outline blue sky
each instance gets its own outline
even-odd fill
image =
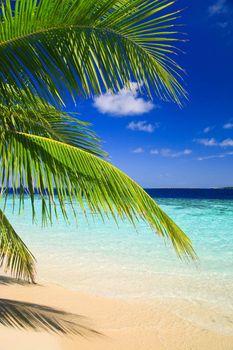
[[[189,100],[182,109],[171,103],[164,103],[155,98],[151,102],[144,96],[140,96],[136,88],[131,92],[123,90],[116,96],[107,95],[91,100],[82,100],[78,102],[76,111],[81,113],[80,119],[91,121],[94,129],[104,142],[103,147],[110,154],[112,163],[128,174],[144,187],[208,187],[233,186],[233,48],[233,0],[186,1],[180,0],[176,6],[185,7],[182,22],[186,24],[185,30],[188,34],[189,42],[185,44],[186,54],[179,57],[179,62],[186,70],[185,86],[189,94]],[[75,108],[70,105],[69,110]]]

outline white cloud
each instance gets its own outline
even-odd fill
[[[139,122],[132,121],[127,125],[127,129],[129,129],[133,131],[141,131],[149,133],[153,133],[156,128],[158,128],[158,124],[155,124],[147,123],[147,121],[137,121]]]
[[[153,155],[159,155],[163,157],[167,157],[176,158],[184,156],[187,156],[191,154],[193,152],[189,149],[185,149],[181,151],[176,151],[166,148],[164,148],[160,150],[155,149],[151,149],[150,152]]]
[[[212,129],[212,127],[208,126],[210,127],[207,127],[203,129],[203,133],[209,133]]]
[[[233,127],[233,123],[230,122],[223,125],[224,130],[225,129],[232,129]]]
[[[94,96],[94,107],[96,107],[100,113],[114,115],[112,116],[120,117],[136,115],[141,115],[149,112],[158,106],[154,105],[151,101],[148,101],[139,96],[139,87],[137,83],[131,82],[129,88],[125,87],[115,94],[111,92],[106,93],[99,96]]]
[[[197,160],[201,161],[205,160],[214,159],[220,158],[224,158],[228,156],[232,156],[233,154],[233,152],[224,152],[226,153],[217,154],[206,156],[198,157]]]
[[[218,145],[217,141],[213,138],[203,138],[201,139],[196,139],[195,141],[200,144],[206,146],[218,146]]]
[[[183,152],[184,155],[190,155],[192,152],[193,151],[189,149],[185,149]]]
[[[135,149],[131,152],[133,153],[138,154],[144,153],[144,149],[141,147],[139,147]]]
[[[193,140],[200,144],[209,147],[215,146],[224,147],[233,147],[233,139],[229,138],[225,139],[220,142],[216,141],[214,138],[206,139],[208,138],[200,139]]]
[[[159,150],[157,149],[151,149],[150,152],[150,154],[154,155],[158,155],[159,154]]]
[[[221,14],[226,12],[227,10],[226,0],[217,0],[217,1],[210,6],[209,5],[208,11],[210,16]]]
[[[208,133],[214,129],[216,127],[214,126],[208,126],[204,128],[202,132],[206,134],[207,133]]]
[[[220,154],[218,155],[214,155],[199,157],[196,159],[199,161],[207,160],[211,159],[220,158],[225,158],[226,155],[224,154]]]
[[[222,147],[233,147],[233,139],[228,138],[226,139],[219,143],[221,144],[218,144]]]

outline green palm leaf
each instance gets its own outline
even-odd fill
[[[33,256],[26,246],[17,234],[7,219],[5,215],[1,209],[0,212],[0,267],[5,269],[5,271],[10,270],[11,274],[17,278],[23,278],[27,280],[32,282],[34,281],[35,267],[35,260]]]
[[[52,209],[56,210],[54,186],[56,188],[59,204],[65,217],[67,217],[66,206],[67,200],[71,204],[74,214],[77,214],[77,207],[81,207],[84,212],[87,205],[93,214],[98,213],[103,217],[111,215],[115,220],[127,218],[134,224],[139,217],[146,221],[158,234],[170,240],[179,256],[188,256],[194,259],[195,255],[189,239],[179,227],[170,219],[144,190],[125,174],[106,161],[70,145],[39,136],[13,132],[6,132],[1,138],[0,151],[1,163],[5,172],[0,185],[6,189],[6,199],[8,190],[12,185],[14,193],[20,189],[20,199],[23,204],[25,194],[23,189],[27,188],[30,195],[34,215],[34,188],[39,194],[42,201],[42,217],[44,221],[52,219]]]
[[[16,90],[19,95],[20,87],[24,88],[31,101],[35,105],[34,93],[53,103],[63,103],[67,92],[86,96],[110,88],[114,91],[127,84],[131,81],[143,82],[148,93],[154,90],[161,99],[175,101],[179,104],[185,92],[180,83],[182,70],[172,57],[177,51],[175,45],[180,35],[175,27],[180,13],[174,10],[167,11],[175,1],[163,0],[92,0],[85,1],[75,0],[17,0],[13,1],[7,0],[0,4],[1,21],[0,19],[0,94],[9,99],[9,92],[5,85],[13,86],[11,98]]]
[[[36,107],[32,106],[29,101],[25,106],[19,98],[20,103],[16,104],[13,100],[11,104],[0,104],[0,131],[3,133],[8,130],[25,132],[50,138],[67,143],[74,146],[101,157],[106,156],[106,153],[102,151],[99,140],[94,132],[89,128],[90,124],[89,123],[78,120],[75,113],[65,113],[53,107],[44,101],[42,103],[37,97],[37,103]]]

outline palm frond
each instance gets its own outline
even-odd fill
[[[35,267],[35,260],[33,256],[26,246],[17,234],[6,217],[2,210],[0,210],[0,268],[4,268],[6,271],[10,271],[12,275],[18,278],[22,278],[32,282],[34,281]]]
[[[106,154],[101,148],[99,140],[94,132],[89,128],[90,124],[79,120],[75,115],[75,113],[65,113],[44,102],[42,103],[37,97],[37,103],[36,107],[32,106],[29,101],[26,105],[21,103],[16,104],[13,100],[11,104],[0,104],[0,128],[1,132],[8,130],[19,132],[24,132],[51,138],[74,146],[101,157],[105,156]]]
[[[178,53],[176,44],[181,38],[176,26],[180,11],[172,8],[174,1],[162,0],[92,0],[85,1],[75,0],[17,0],[13,1],[7,0],[1,2],[0,11],[2,18],[0,22],[0,93],[7,98],[9,94],[5,87],[5,83],[17,90],[23,87],[35,105],[34,93],[53,103],[63,103],[68,92],[74,97],[75,94],[87,96],[110,89],[114,92],[131,81],[144,82],[144,86],[148,93],[155,91],[158,97],[164,100],[171,100],[179,103],[186,94],[181,83],[182,68],[173,60],[173,55]]]
[[[1,164],[5,171],[0,184],[6,191],[6,199],[8,188],[13,187],[14,192],[20,191],[20,202],[24,202],[24,189],[27,188],[31,198],[33,212],[35,216],[34,203],[34,189],[40,194],[42,205],[42,218],[52,220],[52,212],[54,208],[56,215],[55,188],[64,217],[67,217],[66,206],[67,200],[71,204],[74,214],[77,214],[77,206],[85,212],[86,204],[93,214],[97,213],[102,216],[112,216],[115,220],[127,218],[134,224],[139,217],[146,221],[159,235],[170,240],[179,256],[195,257],[191,242],[182,230],[170,219],[147,193],[129,177],[109,163],[95,156],[77,148],[54,140],[35,135],[7,131],[1,136],[0,151],[0,158]]]

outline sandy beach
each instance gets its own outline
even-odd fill
[[[73,350],[77,349],[88,350],[118,350],[122,349],[133,350],[160,350],[171,349],[175,350],[192,349],[231,350],[233,346],[233,338],[230,331],[233,327],[233,320],[218,313],[212,309],[183,300],[169,299],[159,299],[143,300],[127,299],[123,300],[92,296],[69,290],[56,285],[32,285],[16,283],[14,279],[3,276],[0,279],[0,350],[19,350],[40,349],[59,350]],[[180,310],[190,310],[190,320],[185,319],[182,315],[177,313],[177,304]],[[195,321],[195,317],[198,313],[202,314],[203,325]],[[226,325],[222,333],[220,324]]]
[[[8,211],[8,216],[18,229],[20,235],[34,253],[37,259],[36,286],[17,282],[8,276],[0,276],[0,350],[122,350],[233,350],[233,331],[232,226],[228,224],[233,212],[233,201],[190,200],[176,199],[161,199],[162,207],[190,233],[200,258],[197,263],[186,263],[177,259],[163,242],[151,233],[142,222],[138,224],[138,233],[127,223],[121,223],[118,229],[112,221],[103,226],[101,219],[87,225],[84,218],[80,217],[79,228],[72,220],[69,226],[61,220],[59,224],[42,230],[40,225],[34,225],[26,218],[30,216],[30,201],[25,201],[25,217],[19,218],[10,213],[10,205]]]

